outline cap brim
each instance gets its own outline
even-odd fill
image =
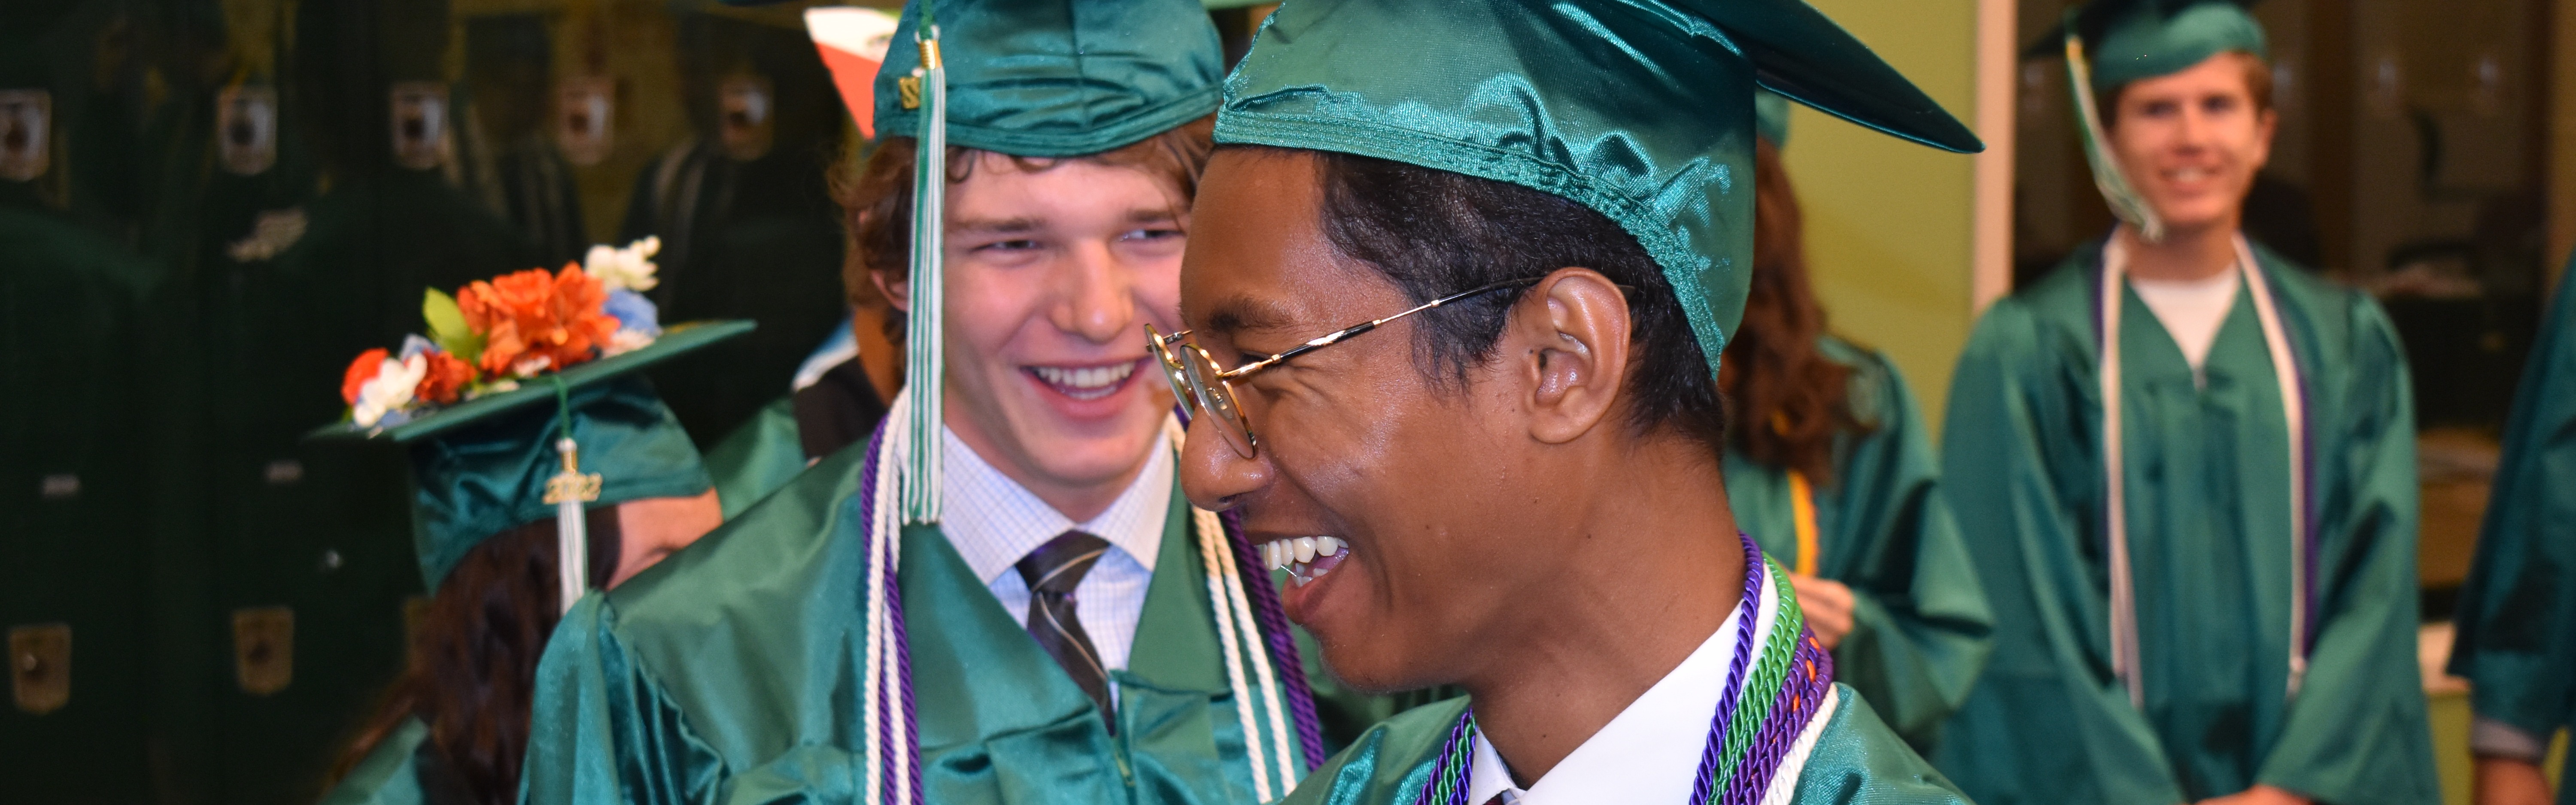
[[[1758,85],[1818,110],[1891,135],[1953,152],[1972,153],[1983,151],[1983,143],[1970,129],[1837,24],[1800,0],[1675,0],[1676,4],[1718,25],[1754,64]]]
[[[557,389],[553,378],[560,378],[567,389],[577,389],[649,367],[752,331],[756,323],[746,320],[715,320],[671,325],[650,345],[625,353],[585,363],[556,374],[525,381],[515,390],[484,396],[441,409],[391,427],[362,428],[344,420],[309,432],[303,438],[309,440],[379,441],[401,444],[416,441],[499,414],[556,399]]]

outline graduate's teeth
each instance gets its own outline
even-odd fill
[[[1327,557],[1336,555],[1340,552],[1342,545],[1339,539],[1327,536],[1314,538],[1317,555]]]
[[[1338,561],[1323,562],[1344,553],[1347,543],[1337,538],[1325,536],[1280,539],[1261,543],[1258,547],[1260,559],[1269,568],[1286,572],[1296,586],[1302,586],[1327,574]]]
[[[1042,381],[1077,399],[1096,399],[1115,392],[1135,371],[1136,363],[1129,362],[1114,365],[1070,368],[1050,366],[1033,366],[1027,368]]]
[[[1317,556],[1317,543],[1314,537],[1299,537],[1295,542],[1295,555],[1299,563],[1309,563]]]

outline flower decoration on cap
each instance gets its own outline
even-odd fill
[[[519,382],[650,345],[661,333],[656,306],[638,293],[656,286],[658,238],[648,238],[621,248],[594,246],[584,263],[568,264],[556,273],[534,268],[468,284],[453,295],[432,288],[426,292],[422,310],[429,334],[408,336],[398,353],[376,348],[364,352],[345,370],[341,392],[351,422],[366,428],[395,426],[438,407],[517,387]]]

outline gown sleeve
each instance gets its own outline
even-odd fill
[[[2185,799],[2153,728],[2132,705],[2109,663],[2106,603],[2089,571],[2092,533],[2075,520],[2082,480],[2099,476],[2090,453],[2078,448],[2087,435],[2070,426],[2095,416],[2073,377],[2091,378],[2087,371],[2067,371],[2072,356],[2050,353],[2036,315],[2018,297],[2001,300],[1982,317],[1954,374],[1943,442],[1943,489],[1963,533],[1994,618],[1994,643],[1990,661],[1935,751],[1937,764],[1974,799],[1987,805],[2074,802],[2172,805]]]
[[[1876,428],[1850,442],[1842,457],[1834,497],[1836,534],[1828,536],[1849,548],[1834,553],[1838,567],[1829,569],[1854,592],[1854,627],[1835,650],[1837,678],[1857,690],[1910,746],[1930,752],[1944,720],[1962,704],[1990,649],[1993,618],[1960,531],[1937,487],[1938,465],[1923,430],[1918,409],[1894,367],[1873,353],[1859,360],[1853,386]]]
[[[2314,636],[2304,681],[2286,713],[2282,734],[2256,772],[2256,780],[2332,803],[2425,802],[2439,799],[2417,653],[2419,610],[2415,562],[2418,493],[2410,380],[2396,333],[2373,301],[2355,297],[2349,309],[2349,387],[2328,390],[2352,408],[2341,433],[2317,433],[2313,456],[2321,477],[2343,476],[2349,483],[2320,489],[2318,545],[2314,563]]]
[[[523,764],[521,799],[523,805],[672,805],[716,801],[725,772],[723,760],[684,723],[681,712],[614,634],[615,614],[599,592],[591,592],[564,616],[548,643],[538,668],[529,744]]]
[[[2506,426],[2503,456],[2477,545],[2475,563],[2461,593],[2450,672],[2470,680],[2476,717],[2511,727],[2543,746],[2561,726],[2576,722],[2576,282],[2562,282],[2550,323],[2544,328],[2523,375],[2515,409]]]
[[[1881,720],[1869,702],[1838,682],[1838,702],[1800,770],[1790,802],[1805,805],[1970,805],[1957,787],[1907,745]]]

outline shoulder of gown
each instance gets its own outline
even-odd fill
[[[1469,704],[1465,696],[1410,709],[1367,729],[1340,752],[1307,776],[1281,805],[1409,805],[1412,795],[1429,775],[1429,763]]]
[[[389,733],[320,800],[321,805],[421,805],[429,799],[418,779],[417,752],[428,737],[427,726],[416,718],[406,719]]]

